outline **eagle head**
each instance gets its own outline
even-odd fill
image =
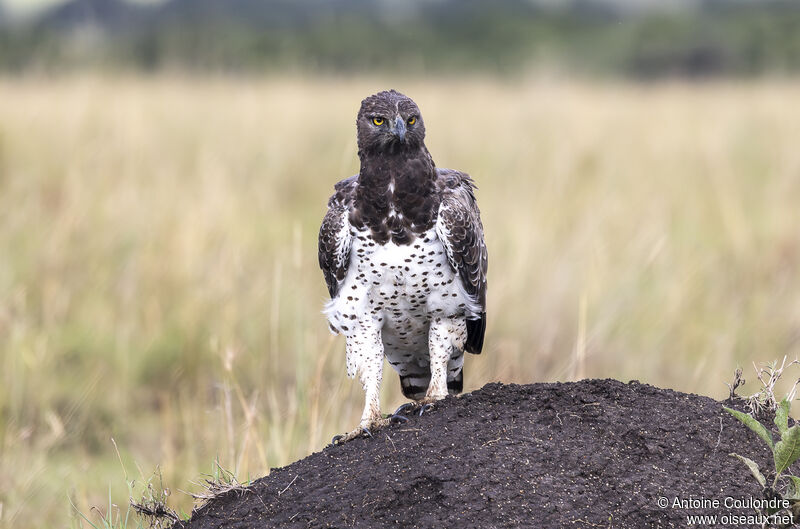
[[[371,95],[363,100],[357,118],[357,136],[359,150],[363,152],[388,152],[392,153],[404,150],[415,150],[424,145],[425,127],[418,107],[412,99],[394,90],[390,90]]]

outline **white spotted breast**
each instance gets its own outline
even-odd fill
[[[360,231],[353,229],[351,234],[353,243],[350,256],[350,265],[337,296],[328,303],[325,311],[333,328],[346,335],[368,321],[374,321],[381,325],[383,332],[408,339],[424,337],[426,342],[430,319],[434,317],[453,317],[464,315],[468,301],[458,283],[459,279],[448,262],[444,246],[437,236],[435,229],[431,229],[407,245],[398,245],[390,241],[381,246],[372,241],[367,230]]]

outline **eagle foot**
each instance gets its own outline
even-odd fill
[[[409,421],[410,420],[406,417],[398,414],[393,415],[389,417],[389,422],[392,424],[403,424]]]
[[[336,435],[332,438],[330,445],[334,446],[343,444],[349,441],[362,436],[372,437],[372,433],[366,427],[360,427],[346,434],[342,434]]]
[[[338,446],[357,438],[362,437],[367,437],[372,438],[373,436],[372,431],[390,423],[388,419],[375,421],[367,427],[365,426],[360,426],[348,433],[334,436],[329,446]]]
[[[393,414],[387,417],[391,424],[401,423],[405,423],[409,420],[406,416],[401,414],[409,411],[413,411],[413,408],[417,405],[414,403],[409,403],[404,404],[397,408]]]
[[[392,415],[388,416],[390,423],[405,423],[409,420],[405,415],[412,413],[417,413],[418,416],[422,416],[423,413],[433,408],[433,401],[429,402],[425,400],[417,402],[409,402],[399,406]]]

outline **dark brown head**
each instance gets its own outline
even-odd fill
[[[412,150],[418,149],[424,145],[425,128],[419,109],[412,99],[394,90],[380,92],[363,100],[357,118],[357,135],[359,151],[364,153],[377,152],[398,152],[405,149]]]

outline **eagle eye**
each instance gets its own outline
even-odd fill
[[[417,119],[414,115],[407,120],[407,124],[409,125],[413,125],[416,123]]]
[[[385,121],[384,118],[380,117],[373,117],[372,120],[373,124],[377,126],[379,126],[383,125]]]

